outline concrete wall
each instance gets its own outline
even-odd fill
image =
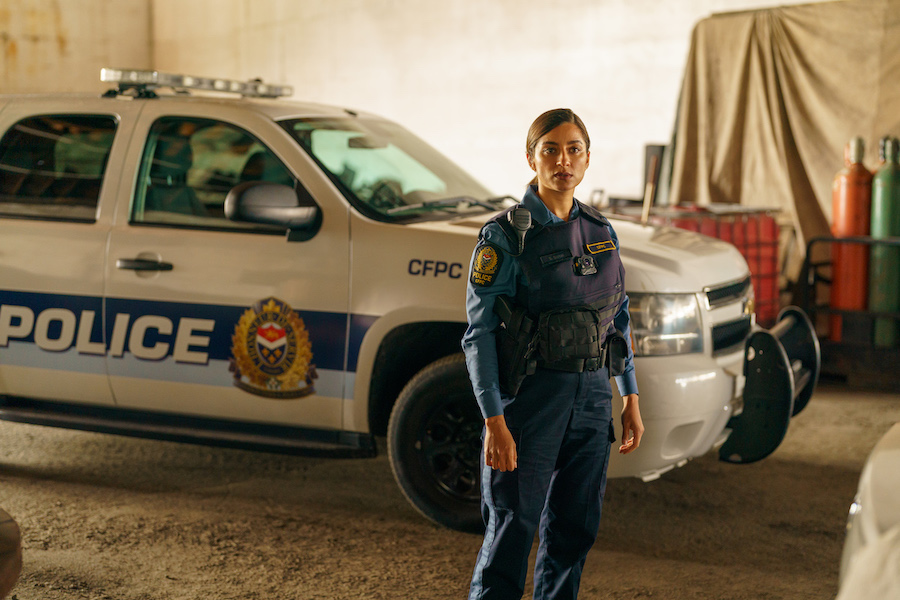
[[[592,164],[578,194],[584,198],[596,187],[618,196],[641,196],[645,143],[665,143],[670,136],[691,30],[696,21],[714,12],[790,4],[793,0],[333,0],[0,0],[0,46],[3,52],[0,91],[102,90],[97,74],[101,66],[149,67],[199,75],[263,79],[293,84],[298,98],[369,110],[400,121],[439,148],[498,193],[520,194],[531,173],[524,160],[524,140],[530,121],[547,108],[569,106],[583,117],[592,136]]]
[[[582,198],[598,187],[614,195],[639,196],[643,193],[644,143],[665,143],[670,136],[692,27],[700,19],[714,12],[792,3],[761,0],[443,0],[153,0],[154,64],[158,69],[243,78],[261,76],[266,80],[293,84],[299,98],[370,110],[403,123],[461,164],[495,192],[519,195],[532,174],[524,159],[524,140],[529,123],[546,108],[571,107],[585,120],[592,138],[592,165],[578,193]]]
[[[150,0],[0,0],[0,93],[55,91],[99,91],[109,86],[99,83],[99,69],[104,66],[129,65],[148,68],[151,64]]]

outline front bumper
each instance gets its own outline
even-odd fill
[[[658,357],[637,357],[635,363],[641,399],[641,414],[645,432],[638,450],[625,456],[615,452],[611,454],[608,477],[637,477],[649,481],[697,456],[701,456],[724,441],[724,428],[739,405],[742,384],[741,367],[742,353],[737,353],[715,359],[702,355],[689,355]],[[613,412],[617,440],[622,438],[621,423],[617,416],[621,413],[622,399],[614,393]]]
[[[808,318],[800,309],[790,307],[783,310],[776,325],[769,330],[758,329],[749,337],[743,350],[715,358],[699,355],[635,358],[641,402],[641,412],[645,431],[639,450],[626,456],[611,453],[608,477],[638,477],[646,481],[656,479],[662,474],[716,448],[720,448],[720,459],[734,463],[749,463],[763,458],[775,450],[784,437],[789,420],[806,406],[816,385],[820,363],[818,342]],[[614,415],[621,411],[621,397],[614,396]],[[617,440],[622,438],[621,424],[615,419]]]

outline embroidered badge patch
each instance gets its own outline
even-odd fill
[[[617,249],[616,248],[612,240],[604,241],[592,243],[585,246],[587,251],[592,254],[596,254],[613,250]]]
[[[232,356],[230,369],[234,376],[234,385],[250,393],[271,398],[285,399],[302,397],[314,393],[313,381],[316,377],[315,365],[311,364],[312,358],[311,342],[303,321],[289,305],[273,296],[257,303],[245,311],[236,325],[232,341]]]
[[[474,285],[484,287],[492,285],[501,262],[502,256],[498,249],[490,244],[484,244],[479,247],[473,262],[471,281]]]

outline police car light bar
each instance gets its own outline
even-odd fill
[[[235,93],[247,97],[275,98],[293,95],[293,86],[281,85],[272,85],[264,83],[260,80],[242,81],[165,73],[152,70],[140,70],[101,68],[101,81],[119,84],[120,91],[135,88],[148,91],[161,87],[169,87],[175,89],[189,89],[228,93]]]

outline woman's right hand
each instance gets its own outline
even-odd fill
[[[503,414],[485,419],[486,432],[484,445],[485,465],[500,471],[514,471],[517,466],[517,451],[515,442],[507,426]]]

